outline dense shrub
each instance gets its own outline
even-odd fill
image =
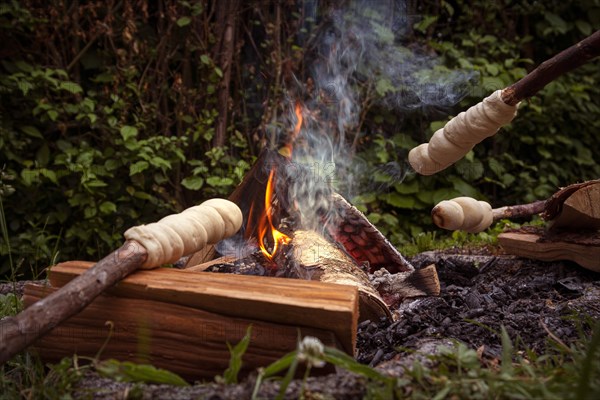
[[[310,69],[303,55],[309,48],[311,34],[336,2],[308,2],[301,7],[292,2],[227,2],[145,1],[38,2],[14,0],[0,6],[0,129],[1,175],[0,191],[4,230],[0,244],[0,275],[9,273],[11,264],[30,276],[54,261],[77,258],[97,258],[116,247],[126,226],[149,221],[212,196],[226,196],[239,181],[268,139],[265,134],[279,119],[292,77],[305,80]],[[600,67],[593,62],[551,84],[538,97],[522,103],[517,120],[499,135],[480,144],[457,165],[431,178],[407,174],[405,159],[408,150],[428,137],[449,118],[493,91],[513,83],[540,62],[582,39],[600,24],[600,3],[595,0],[561,2],[469,2],[460,0],[405,3],[396,0],[384,4],[404,16],[402,30],[379,19],[373,30],[390,44],[419,49],[439,58],[447,70],[477,71],[467,97],[454,107],[393,108],[384,100],[401,89],[379,75],[361,76],[351,81],[357,91],[368,91],[368,96],[359,98],[362,108],[360,124],[354,127],[354,151],[368,168],[355,201],[395,244],[405,243],[421,231],[432,230],[429,211],[435,202],[461,194],[487,199],[498,206],[544,198],[562,185],[599,176],[597,153]],[[233,59],[222,62],[224,6],[236,5]],[[215,138],[224,105],[227,111],[225,144]]]

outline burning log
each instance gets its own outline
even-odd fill
[[[354,286],[358,288],[360,297],[359,310],[359,317],[361,321],[368,319],[372,321],[378,321],[382,318],[392,318],[391,312],[379,294],[372,286],[366,273],[347,255],[317,232],[299,230],[294,233],[294,237],[289,246],[288,257],[290,264],[287,268],[290,277],[308,280],[315,280],[323,282]]]
[[[423,175],[432,175],[448,167],[463,157],[477,144],[486,138],[494,135],[504,125],[509,124],[516,115],[518,103],[523,100],[534,95],[546,85],[563,74],[568,72],[582,65],[600,54],[600,30],[543,63],[523,78],[514,84],[502,90],[498,90],[478,104],[461,113],[450,121],[442,128],[434,133],[429,143],[420,144],[409,152],[409,163],[416,172]]]
[[[342,244],[347,252],[359,263],[368,263],[371,272],[384,267],[391,273],[412,271],[415,269],[374,225],[356,208],[337,193],[332,193],[332,207],[334,211],[334,218],[325,224],[327,230],[334,240]]]

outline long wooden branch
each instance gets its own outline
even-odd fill
[[[94,266],[59,290],[34,304],[17,315],[0,321],[0,366],[43,335],[51,330],[61,322],[81,311],[105,290],[109,288],[140,267],[146,260],[148,253],[142,245],[135,241],[126,241],[121,247],[98,262]]]
[[[169,215],[154,223],[133,227],[126,231],[124,235],[127,240],[120,248],[104,258],[87,271],[51,295],[29,307],[16,316],[0,321],[0,365],[22,350],[63,321],[81,311],[100,294],[139,268],[150,269],[174,262],[182,256],[188,255],[234,234],[240,229],[242,221],[242,213],[234,203],[220,199],[211,199],[199,205],[191,207],[178,214]]]
[[[600,54],[600,30],[543,63],[516,83],[502,90],[497,90],[477,104],[453,118],[442,128],[435,132],[428,143],[421,144],[410,151],[408,157],[409,163],[416,172],[423,175],[431,175],[445,169],[462,158],[476,145],[485,139],[496,134],[501,127],[510,123],[517,114],[517,105],[521,100],[533,96],[550,82],[562,75],[580,66]]]
[[[594,58],[600,55],[600,29],[593,34],[541,64],[523,78],[502,91],[502,100],[509,105],[516,105],[522,100],[533,96],[548,84],[560,76],[584,64]]]

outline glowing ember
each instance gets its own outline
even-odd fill
[[[278,249],[280,244],[287,244],[290,242],[291,238],[275,228],[272,221],[272,209],[271,205],[273,192],[273,182],[275,174],[275,169],[272,169],[270,173],[266,188],[265,197],[265,212],[259,223],[258,232],[258,241],[260,249],[267,259],[272,260]],[[272,251],[269,251],[265,242],[267,233],[270,232],[271,237],[273,240],[273,246]]]
[[[299,101],[295,104],[295,112],[297,119],[296,126],[295,124],[294,130],[289,140],[279,151],[282,155],[288,158],[292,157],[293,144],[300,132],[303,122],[302,107]]]

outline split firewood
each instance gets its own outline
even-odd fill
[[[571,260],[586,268],[600,272],[600,180],[594,180],[568,186],[558,191],[547,201],[542,217],[548,221],[546,229],[526,227],[519,230],[502,233],[498,237],[499,243],[507,253],[545,261],[566,260]]]
[[[543,63],[519,81],[502,90],[498,90],[478,104],[461,113],[452,119],[442,128],[434,133],[429,143],[422,144],[411,150],[408,157],[410,164],[415,171],[423,175],[432,175],[448,167],[463,157],[478,143],[488,137],[495,135],[499,128],[511,122],[516,115],[519,102],[534,95],[546,85],[561,75],[582,65],[600,54],[600,30]]]
[[[600,229],[600,180],[594,180],[572,185],[562,189],[553,195],[549,200],[543,216],[545,220],[549,220],[551,229],[559,229],[596,230]]]
[[[173,261],[174,257],[181,253],[185,255],[199,250],[198,246],[205,246],[209,240],[214,243],[239,230],[242,220],[241,210],[228,200],[214,199],[182,212],[179,216],[169,216],[155,224],[133,228],[126,233],[128,240],[118,249],[97,263],[91,268],[62,288],[13,317],[0,321],[0,364],[2,364],[60,323],[83,309],[102,292],[139,268],[153,268]],[[190,226],[190,231],[180,229],[178,224]],[[211,217],[203,217],[204,213],[210,213]]]
[[[370,282],[380,295],[388,307],[394,308],[403,300],[407,298],[426,296],[438,296],[440,293],[440,284],[435,265],[430,265],[424,268],[415,270],[411,272],[400,272],[392,274],[385,269],[381,269],[374,272],[370,278]]]
[[[315,231],[297,230],[291,243],[287,258],[290,262],[288,276],[295,278],[354,286],[358,288],[360,298],[359,307],[359,321],[368,320],[377,321],[385,317],[391,319],[392,315],[389,309],[377,291],[373,288],[366,273],[344,252]]]
[[[589,232],[582,233],[566,231],[556,232],[547,232],[542,229],[538,229],[537,232],[533,230],[522,229],[522,230],[501,233],[498,237],[498,241],[504,251],[508,254],[544,261],[550,261],[567,260],[572,261],[587,269],[600,273],[600,233],[596,232],[591,233]]]
[[[409,272],[415,269],[374,225],[368,220],[364,214],[337,193],[333,193],[331,198],[332,202],[332,213],[324,220],[326,229],[335,241],[343,245],[345,251],[349,254],[359,263],[368,263],[369,270],[374,271],[381,268],[386,268],[390,273],[401,272]]]
[[[505,219],[527,217],[541,213],[545,209],[546,200],[537,201],[532,203],[509,206],[493,209],[490,204],[484,201],[479,201],[469,197],[459,197],[449,200],[444,200],[439,203],[433,208],[431,213],[433,221],[438,227],[449,230],[462,230],[471,233],[476,233],[481,232],[490,227],[492,223],[501,219]]]

